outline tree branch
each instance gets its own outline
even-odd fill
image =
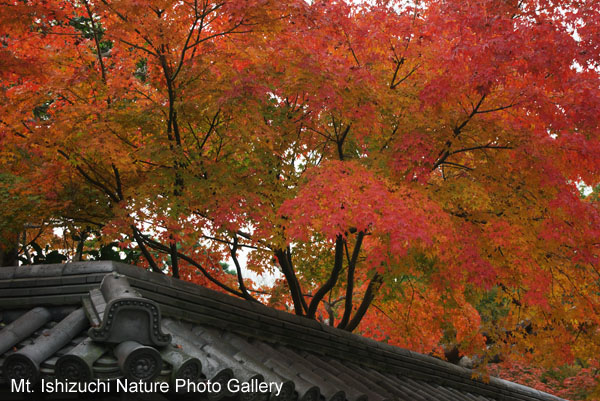
[[[240,290],[243,295],[245,299],[250,300],[248,301],[259,302],[255,298],[250,295],[244,283],[242,273],[241,267],[239,262],[237,256],[238,243],[237,236],[234,235],[233,241],[233,245],[229,248],[231,256],[236,268],[238,283]]]
[[[75,166],[76,170],[85,178],[92,184],[105,192],[105,194],[109,196],[115,203],[118,203],[119,201],[118,197],[104,184],[94,179],[88,174],[79,166]],[[59,149],[58,153],[62,155],[65,159],[70,160],[69,156],[63,151]]]
[[[172,240],[170,244],[170,251],[172,267],[172,276],[179,279],[180,278],[179,269],[178,258],[177,245],[176,241]],[[172,235],[171,238],[173,238]]]
[[[194,2],[195,6],[195,14],[193,23],[189,31],[183,47],[178,65],[171,77],[171,80],[175,80],[181,69],[183,65],[185,58],[186,51],[189,49],[187,47],[196,27],[196,26],[200,19],[200,17],[197,13],[197,1]]]
[[[315,318],[316,312],[318,305],[327,293],[334,287],[337,282],[339,274],[342,268],[344,253],[344,239],[341,235],[337,235],[336,239],[335,248],[334,265],[330,276],[326,283],[322,287],[318,289],[310,303],[307,314],[308,318]]]
[[[113,164],[115,163],[111,163],[112,168],[115,176],[116,188],[117,194],[120,200],[124,200],[122,189],[122,184],[118,168]]]
[[[133,232],[134,237],[139,246],[142,253],[148,262],[150,266],[152,271],[157,273],[164,274],[161,269],[159,269],[156,263],[150,253],[147,249],[144,244],[144,240],[142,236],[140,231],[133,225],[131,225]]]
[[[441,164],[445,165],[449,165],[448,166],[462,169],[470,171],[474,170],[473,169],[473,168],[463,165],[460,164],[447,161],[445,161]]]
[[[364,232],[360,231],[357,235],[356,243],[354,247],[351,259],[349,261],[348,268],[347,281],[345,301],[344,309],[344,313],[341,321],[337,327],[342,329],[346,327],[350,318],[352,310],[352,302],[354,286],[354,274],[358,257],[364,236]]]
[[[291,249],[289,245],[288,245],[286,249],[287,261],[292,273],[293,273],[294,284],[299,294],[302,294],[302,292],[299,281],[295,273],[294,265],[292,259]],[[308,310],[308,306],[305,300],[304,296],[301,295],[300,298],[303,308],[305,312]]]
[[[102,57],[99,38],[94,19],[93,14],[90,8],[89,4],[87,0],[83,0],[84,5],[89,16],[92,27],[92,31],[96,48],[97,53],[99,62],[101,69],[101,74],[103,83],[106,84],[107,82],[106,69]],[[110,99],[108,102],[110,103]]]
[[[446,159],[451,155],[450,151],[452,144],[453,140],[457,138],[461,133],[462,131],[475,115],[476,115],[487,95],[485,93],[473,108],[471,112],[464,121],[453,129],[454,134],[452,138],[447,141],[444,150],[441,151],[437,160],[432,167],[432,171],[434,170],[447,160]]]
[[[303,307],[302,296],[298,286],[296,277],[285,251],[280,249],[274,251],[277,258],[289,288],[292,299],[294,306],[294,310],[297,315],[304,315],[304,311]]]
[[[413,73],[417,71],[417,70],[420,66],[420,64],[418,64],[410,70],[404,77],[395,82],[394,81],[399,68],[399,64],[395,72],[394,79],[390,85],[390,89],[394,89],[399,85],[410,77]]]
[[[489,144],[484,145],[465,148],[450,152],[449,155],[452,155],[463,152],[475,150],[492,149],[513,149],[513,147],[509,146],[495,146],[490,144],[492,143],[487,143]]]
[[[364,316],[370,305],[375,297],[375,295],[382,283],[382,278],[377,272],[369,283],[363,299],[357,311],[352,319],[349,323],[344,329],[348,331],[353,331],[357,327]]]
[[[187,262],[202,272],[205,277],[223,289],[239,297],[244,298],[242,293],[230,287],[216,279],[203,267],[198,263],[188,256],[178,251],[176,253],[179,259],[183,260]],[[148,238],[144,238],[145,242],[152,248],[160,251],[166,253],[170,253],[171,251],[170,247],[168,247],[152,239]]]

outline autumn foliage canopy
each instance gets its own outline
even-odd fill
[[[582,368],[597,372],[600,352],[600,212],[596,194],[579,191],[600,184],[600,3],[593,0],[442,0],[361,2],[284,0],[6,0],[0,3],[0,228],[3,253],[31,263],[32,244],[46,241],[72,259],[92,258],[94,245],[111,243],[142,266],[315,319],[417,351],[438,353],[453,347],[483,363],[496,357],[547,366],[579,363]],[[51,238],[59,228],[64,233],[60,244]],[[248,271],[272,280],[250,280]]]

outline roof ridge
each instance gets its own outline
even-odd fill
[[[72,276],[94,276],[94,284],[97,288],[100,276],[115,272],[127,277],[131,286],[137,290],[143,297],[159,304],[164,315],[170,315],[185,320],[204,323],[254,337],[279,342],[310,352],[321,354],[335,352],[340,359],[379,369],[390,369],[405,376],[432,381],[442,385],[451,383],[458,388],[463,388],[479,394],[499,396],[503,399],[542,400],[562,400],[557,397],[528,387],[493,377],[486,383],[473,377],[473,371],[433,357],[381,342],[318,322],[312,319],[251,302],[188,282],[149,271],[139,267],[113,261],[79,262],[56,265],[45,265],[0,269],[0,290],[15,281],[24,284],[29,279],[50,278],[58,275],[65,280]]]

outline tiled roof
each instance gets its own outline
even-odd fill
[[[543,392],[495,378],[486,383],[472,378],[472,371],[423,355],[375,341],[302,317],[269,308],[132,266],[111,262],[82,262],[69,264],[0,268],[0,387],[7,387],[9,379],[28,378],[34,381],[57,378],[78,381],[127,379],[174,383],[177,377],[204,383],[208,380],[224,384],[231,378],[250,383],[280,383],[283,388],[277,397],[274,390],[268,398],[275,401],[381,401],[385,400],[412,401],[446,400],[453,401],[483,401],[502,400],[515,401],[562,400]],[[242,401],[266,401],[265,393],[251,391],[237,394]],[[223,391],[208,393],[209,401],[231,396],[223,384]]]

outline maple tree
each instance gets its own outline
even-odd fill
[[[578,185],[600,183],[599,78],[600,6],[593,0],[443,1],[348,3],[342,1],[208,0],[174,2],[157,0],[41,1],[3,1],[0,16],[5,32],[0,38],[0,147],[3,259],[30,261],[32,244],[54,241],[51,226],[67,232],[55,248],[72,249],[69,258],[102,258],[102,253],[91,249],[100,242],[111,245],[103,252],[129,251],[128,258],[151,269],[300,314],[422,352],[441,352],[453,347],[484,362],[499,355],[549,366],[580,360],[593,367],[600,352],[600,215],[596,198],[580,196]],[[245,268],[260,274],[279,273],[273,283],[260,285],[244,276]],[[231,259],[233,267],[225,270],[220,262]],[[240,262],[241,251],[247,256],[247,267]]]

